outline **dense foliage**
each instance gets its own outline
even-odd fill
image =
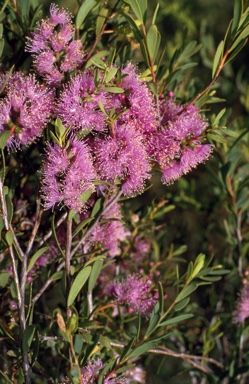
[[[5,0],[0,9],[0,46],[1,62],[0,85],[0,142],[1,158],[0,181],[0,282],[1,304],[0,333],[0,383],[79,383],[83,384],[152,383],[246,383],[248,379],[249,296],[248,237],[249,177],[248,154],[248,70],[243,63],[249,31],[249,10],[241,0],[234,0],[234,6],[225,5],[232,18],[223,29],[220,24],[216,35],[211,29],[220,21],[204,13],[202,22],[196,8],[188,2],[162,0],[159,4],[145,0],[84,0],[67,4],[20,0]]]

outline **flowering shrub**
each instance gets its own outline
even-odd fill
[[[181,358],[188,378],[206,383],[229,382],[225,380],[246,380],[243,348],[244,326],[249,315],[246,255],[249,246],[243,243],[242,221],[246,223],[248,167],[233,151],[239,143],[236,132],[223,126],[223,119],[228,118],[225,108],[211,116],[206,105],[222,101],[215,94],[216,83],[222,70],[248,41],[249,8],[244,10],[242,1],[235,0],[233,18],[222,41],[212,56],[212,79],[203,89],[199,88],[193,72],[192,57],[201,49],[195,42],[185,43],[168,58],[161,43],[161,36],[156,24],[158,4],[149,16],[147,0],[108,1],[86,0],[77,6],[72,16],[68,10],[51,3],[47,18],[40,18],[41,7],[33,0],[28,5],[24,2],[6,2],[2,8],[0,50],[2,61],[0,80],[0,142],[1,158],[0,181],[0,214],[1,254],[0,286],[2,294],[0,383],[79,383],[83,384],[146,383],[150,380],[168,380],[171,375],[164,366],[165,356]],[[208,211],[209,207],[203,199],[213,186],[209,183],[195,200],[196,188],[187,197],[188,181],[183,177],[211,158],[216,149],[223,163],[213,171],[214,191],[219,202],[226,190],[232,213],[227,221],[225,212],[221,212],[230,245],[237,249],[238,267],[235,272],[244,285],[226,323],[227,329],[240,325],[238,360],[232,360],[230,355],[224,357],[221,346],[223,334],[217,312],[227,305],[225,287],[220,298],[214,293],[219,280],[235,275],[229,263],[218,258],[211,239],[204,255],[202,248],[197,257],[191,256],[187,266],[183,263],[186,247],[180,239],[181,232],[175,233],[174,216],[167,215],[178,204],[189,203]],[[207,318],[195,304],[194,297],[202,289],[212,311]],[[155,198],[158,190],[169,191],[167,198]],[[172,185],[178,180],[181,188],[181,199]],[[141,202],[146,192],[146,208]],[[148,371],[149,366],[156,367],[153,373]],[[239,283],[233,285],[239,292]],[[219,346],[215,351],[215,338]],[[207,234],[216,232],[209,228]],[[170,239],[173,232],[176,239]]]

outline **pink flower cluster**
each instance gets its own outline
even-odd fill
[[[28,145],[35,141],[38,137],[42,135],[43,129],[47,124],[51,116],[54,100],[54,96],[52,91],[38,83],[34,76],[25,76],[20,72],[16,72],[8,77],[5,75],[0,78],[0,86],[2,89],[7,80],[7,84],[4,89],[5,96],[0,102],[0,134],[9,131],[9,137],[7,141],[7,147],[10,149],[20,148],[21,145]]]
[[[155,296],[151,293],[151,281],[147,278],[142,277],[137,274],[133,274],[122,280],[117,280],[109,283],[106,287],[106,292],[111,296],[113,296],[118,304],[124,304],[128,305],[131,310],[136,313],[140,313],[144,316],[150,314],[157,301]]]
[[[64,78],[65,72],[69,72],[75,69],[81,65],[83,61],[83,48],[80,40],[72,40],[74,33],[70,15],[66,10],[60,10],[55,4],[51,4],[50,9],[50,17],[40,23],[35,33],[32,33],[32,37],[28,37],[27,40],[26,51],[33,53],[34,63],[34,67],[37,73],[45,79],[47,83],[53,86],[59,86]]]
[[[235,323],[243,323],[249,316],[249,285],[247,285],[243,287],[240,293],[239,297],[237,301],[236,309],[234,313],[233,319]]]

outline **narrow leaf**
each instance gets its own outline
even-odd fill
[[[245,27],[236,39],[233,44],[229,50],[229,52],[232,52],[238,45],[239,47],[239,44],[243,43],[245,40],[249,35],[249,25]]]
[[[97,3],[97,1],[95,0],[85,0],[81,6],[78,12],[76,19],[76,28],[80,28],[84,21],[90,11]]]
[[[190,299],[191,298],[187,297],[186,298],[182,300],[174,306],[174,311],[176,312],[181,310],[186,307],[190,300]]]
[[[182,314],[184,315],[180,315],[166,321],[160,324],[160,327],[162,327],[174,324],[184,320],[186,320],[194,316],[192,315],[194,314]]]
[[[215,75],[219,66],[221,58],[223,57],[224,41],[222,40],[219,45],[216,51],[213,64],[212,77],[212,79]]]
[[[67,302],[68,307],[70,307],[73,303],[81,289],[82,289],[88,278],[91,272],[92,267],[88,266],[87,267],[82,269],[78,274],[74,280],[70,289]]]
[[[155,9],[152,20],[152,24],[155,24],[156,19],[160,4],[159,6],[159,3],[157,3],[156,9]]]
[[[85,66],[85,70],[86,69],[92,65],[94,64],[94,60],[97,60],[102,58],[103,57],[108,56],[110,52],[106,50],[103,50],[98,52],[90,58],[87,62]],[[102,62],[104,65],[104,70],[106,67],[103,61]]]
[[[194,291],[197,289],[198,285],[197,283],[192,282],[192,283],[181,291],[177,297],[175,301],[177,303],[184,299],[184,298],[188,296]]]
[[[47,247],[44,247],[40,249],[36,252],[35,253],[30,259],[27,271],[28,272],[32,269],[35,263],[42,254],[46,252],[49,248],[49,247],[45,246]]]
[[[146,40],[146,42],[148,50],[149,55],[153,61],[155,60],[158,50],[160,43],[160,35],[156,26],[157,25],[151,25],[147,33]]]
[[[104,259],[99,259],[95,261],[92,267],[92,269],[90,277],[88,281],[88,291],[90,292],[92,291],[97,280],[101,271],[103,264]]]
[[[105,90],[107,92],[113,93],[117,94],[124,93],[124,89],[117,87],[106,87]]]
[[[35,330],[35,326],[33,325],[28,325],[24,333],[22,342],[23,348],[24,353],[28,353],[30,346],[32,342]]]
[[[0,136],[0,149],[4,149],[6,145],[7,141],[10,136],[10,131],[7,131],[3,132]]]
[[[153,332],[156,328],[158,323],[159,323],[160,317],[159,313],[153,311],[151,315],[149,325],[146,332],[145,337],[146,338],[148,338]]]
[[[100,35],[101,29],[103,26],[108,14],[108,9],[103,7],[103,8],[100,9],[99,14],[96,20],[96,26],[95,30],[96,36],[97,37]]]
[[[99,198],[96,202],[93,208],[91,213],[91,217],[94,217],[99,213],[103,206],[103,199],[101,198]]]
[[[133,350],[129,356],[129,359],[131,359],[139,356],[151,349],[155,348],[156,344],[157,343],[149,341],[147,342],[146,342],[141,345]]]
[[[9,229],[6,233],[5,238],[8,245],[11,246],[13,243],[14,239],[14,235],[12,231],[10,230]]]
[[[143,14],[138,0],[129,0],[129,4],[130,4],[132,10],[136,16],[139,21],[143,22]]]
[[[243,9],[243,0],[234,0],[234,15],[231,30],[232,35],[237,30],[242,13]]]

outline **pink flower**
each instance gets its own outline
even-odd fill
[[[87,251],[91,245],[100,245],[102,249],[106,250],[109,257],[114,257],[120,254],[120,242],[125,240],[127,238],[128,232],[121,221],[122,219],[121,211],[119,205],[116,203],[111,206],[105,213],[102,218],[106,222],[98,224],[91,232],[87,238],[85,243]],[[108,219],[112,219],[112,220],[108,222]]]
[[[82,194],[89,190],[96,190],[92,182],[96,176],[93,168],[91,156],[88,148],[85,143],[78,141],[75,138],[66,149],[60,147],[56,144],[52,145],[48,144],[46,153],[46,157],[43,164],[42,176],[42,189],[41,187],[42,196],[45,201],[45,209],[48,209],[52,207],[57,203],[63,203],[69,208],[80,212],[87,207],[82,199]]]
[[[82,64],[83,60],[83,48],[80,40],[72,41],[73,35],[73,28],[70,14],[65,9],[61,10],[55,4],[51,4],[50,9],[50,17],[40,23],[37,28],[36,32],[32,33],[32,37],[27,37],[26,51],[33,53],[35,71],[44,78],[49,85],[58,87],[64,78],[65,72],[72,71]]]
[[[70,126],[75,132],[87,130],[88,131],[96,131],[100,132],[106,130],[106,117],[99,107],[99,101],[104,105],[106,104],[106,100],[108,96],[106,92],[102,90],[96,90],[94,79],[94,72],[91,70],[87,70],[75,77],[65,86],[60,98],[56,109],[57,115],[61,119],[65,126]]]
[[[238,298],[236,306],[236,310],[234,311],[233,318],[234,323],[243,323],[249,316],[249,285],[247,285],[243,287]]]
[[[136,131],[132,123],[128,123],[120,126],[116,125],[114,131],[115,136],[102,140],[98,139],[96,140],[94,149],[96,157],[95,166],[102,179],[112,183],[119,179],[122,183],[122,190],[125,195],[130,197],[143,192],[145,185],[145,181],[151,177],[149,173],[151,168],[145,146],[144,146],[141,135]]]
[[[5,89],[6,97],[1,101],[0,124],[0,134],[6,131],[10,131],[10,136],[7,142],[7,148],[19,148],[22,144],[27,146],[36,140],[42,133],[44,128],[48,122],[53,108],[54,94],[41,85],[38,84],[34,76],[25,77],[22,73],[19,72],[12,74]]]
[[[106,292],[110,295],[115,297],[117,304],[125,304],[129,306],[132,311],[140,313],[145,316],[149,315],[156,303],[156,298],[152,295],[151,290],[151,282],[148,278],[144,278],[137,274],[133,274],[124,279],[120,281],[115,281],[108,284],[106,288]]]
[[[213,146],[209,144],[203,144],[203,133],[208,125],[194,106],[190,106],[185,109],[176,105],[172,99],[161,102],[160,109],[161,114],[160,121],[160,131],[150,137],[148,146],[150,154],[160,165],[163,173],[162,178],[163,183],[170,184],[188,172],[199,164],[207,160],[212,152]]]

